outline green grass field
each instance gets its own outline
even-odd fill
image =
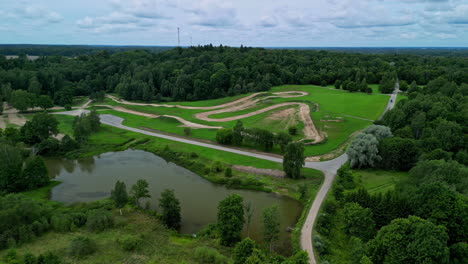
[[[347,141],[350,135],[370,125],[371,121],[359,119],[360,118],[374,120],[379,117],[384,110],[389,96],[380,94],[350,93],[346,91],[331,89],[310,85],[282,85],[284,86],[273,87],[270,92],[264,95],[270,95],[275,92],[288,91],[304,91],[310,93],[305,96],[293,98],[273,98],[251,108],[233,112],[228,112],[213,115],[209,118],[225,118],[247,113],[278,103],[289,102],[303,102],[320,105],[318,111],[310,114],[317,128],[327,136],[326,140],[319,144],[306,146],[305,152],[306,156],[312,156],[326,154],[338,148]],[[169,115],[178,116],[192,122],[214,126],[233,127],[237,121],[221,122],[212,122],[196,119],[193,115],[207,110],[144,106],[126,105],[117,103],[107,98],[103,104],[118,105],[136,111],[160,115]],[[152,119],[109,110],[101,113],[110,113],[125,118],[124,124],[133,127],[145,127],[169,133],[184,135],[184,130],[178,121],[165,118]],[[276,133],[286,130],[289,122],[272,121],[270,117],[273,113],[289,108],[285,107],[242,119],[245,127],[258,128],[264,128]],[[250,95],[246,94],[237,96],[194,102],[179,102],[169,103],[190,106],[212,106],[229,102]],[[216,134],[216,130],[206,129],[192,129],[190,137],[214,141]],[[342,118],[343,122],[331,122],[326,120],[334,119],[338,117]],[[303,136],[301,131],[293,140],[299,140]],[[303,124],[299,121],[297,125],[302,131]],[[279,153],[279,149],[274,148],[273,153]]]

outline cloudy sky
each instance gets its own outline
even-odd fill
[[[228,45],[308,47],[321,46],[425,46],[468,47],[468,0],[277,0],[79,0],[0,0],[0,43],[55,44],[126,45],[177,45],[177,27],[180,27],[181,45],[218,44]]]

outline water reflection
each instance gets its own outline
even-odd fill
[[[168,163],[159,157],[147,152],[136,150],[126,150],[128,151],[106,153],[96,157],[75,160],[57,159],[47,159],[46,164],[49,170],[50,176],[62,182],[51,191],[51,199],[67,203],[91,201],[108,197],[112,188],[117,180],[126,182],[128,192],[131,186],[139,179],[144,179],[148,181],[150,188],[150,193],[152,197],[148,200],[152,209],[158,210],[158,200],[162,191],[166,189],[173,189],[181,204],[182,224],[181,233],[195,233],[208,224],[216,222],[218,202],[230,194],[236,193],[242,196],[246,202],[251,202],[254,213],[252,219],[250,236],[261,242],[261,211],[267,206],[278,205],[281,216],[281,248],[283,252],[290,250],[289,234],[285,232],[286,227],[294,226],[302,210],[301,206],[297,201],[273,194],[242,190],[234,190],[228,189],[223,186],[213,184],[192,172],[172,163]]]

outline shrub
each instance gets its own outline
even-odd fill
[[[201,263],[208,264],[225,264],[229,263],[229,262],[228,258],[221,254],[215,249],[206,247],[197,247],[195,250],[195,259]]]
[[[225,170],[225,177],[230,177],[228,178],[232,177],[232,169],[229,167],[228,166]]]
[[[191,128],[189,127],[185,127],[184,129],[184,133],[186,136],[190,136],[191,134]]]
[[[111,212],[105,210],[101,210],[97,209],[98,210],[91,210],[88,214],[87,220],[86,223],[86,227],[91,231],[95,232],[95,231],[99,232],[113,225],[113,216]]]
[[[123,250],[127,251],[131,251],[135,250],[142,244],[143,240],[140,238],[135,236],[127,235],[117,239],[117,243],[121,246]]]
[[[296,135],[297,133],[297,128],[296,126],[292,126],[288,128],[288,133],[291,135]]]
[[[70,111],[72,108],[73,107],[69,104],[67,104],[64,106],[65,110]]]
[[[70,227],[72,222],[72,220],[68,215],[60,214],[61,215],[56,215],[52,216],[51,221],[51,223],[52,229],[58,232],[66,232],[70,231]]]
[[[96,244],[90,238],[82,236],[77,236],[79,237],[74,238],[70,243],[68,250],[69,255],[80,258],[91,254],[95,252],[97,248]]]
[[[222,162],[216,161],[212,164],[212,169],[211,167],[212,172],[217,173],[222,172],[224,169],[222,164],[220,163]]]

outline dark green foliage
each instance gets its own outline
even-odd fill
[[[384,227],[379,231],[374,239],[369,242],[368,247],[369,256],[374,263],[401,263],[428,264],[432,263],[437,264],[441,264],[448,263],[449,259],[449,250],[447,246],[448,235],[446,233],[444,227],[435,225],[429,221],[413,216],[407,218],[394,220],[388,225]]]
[[[37,151],[37,155],[38,154],[46,156],[50,155],[54,155],[60,152],[61,148],[60,143],[61,142],[54,138],[49,138],[42,141],[38,144],[36,145],[38,153]]]
[[[271,207],[265,208],[262,213],[263,221],[263,237],[265,242],[269,244],[270,252],[273,252],[274,243],[279,239],[280,226],[279,211],[277,206],[273,206]]]
[[[227,145],[231,145],[233,141],[233,134],[232,129],[218,129],[216,135],[216,141],[221,144]]]
[[[0,192],[17,192],[32,189],[46,185],[49,181],[47,170],[43,161],[40,157],[34,156],[24,159],[19,149],[11,146],[10,145],[0,144],[0,160],[2,161],[0,164]]]
[[[23,190],[30,190],[35,188],[44,186],[49,183],[50,179],[48,175],[48,171],[42,158],[38,156],[32,156],[26,160],[24,164],[24,168],[21,176],[22,180],[21,181],[22,183],[20,188]]]
[[[232,169],[229,167],[228,166],[225,170],[225,177],[229,177],[228,178],[232,177]]]
[[[45,110],[53,107],[54,106],[53,101],[49,96],[45,95],[42,95],[38,97],[37,102],[37,106]]]
[[[137,249],[143,242],[143,239],[140,238],[136,236],[126,235],[127,236],[120,237],[117,239],[117,243],[121,246],[123,250],[128,251],[133,251]]]
[[[416,162],[418,157],[419,151],[414,140],[410,139],[406,139],[395,137],[382,140],[379,145],[379,154],[382,158],[379,166],[384,169],[397,170],[409,170]]]
[[[79,144],[72,138],[68,135],[65,135],[62,139],[60,145],[60,147],[61,151],[66,152],[72,151],[77,149],[79,148]]]
[[[114,218],[111,212],[101,209],[95,209],[97,210],[92,210],[88,212],[87,220],[86,221],[86,225],[87,229],[93,232],[99,232],[105,230],[105,229],[113,226],[114,222]]]
[[[243,134],[244,130],[243,124],[241,120],[238,120],[232,131],[232,142],[233,144],[238,146],[242,145],[244,136]]]
[[[24,142],[31,144],[38,143],[47,139],[51,136],[55,135],[59,132],[58,129],[58,122],[54,116],[44,112],[40,113],[34,115],[33,119],[31,121],[27,121],[25,125],[21,129],[21,134]]]
[[[20,111],[24,111],[35,106],[35,95],[26,91],[22,90],[16,90],[11,93],[10,103],[11,101],[12,106]]]
[[[300,143],[289,143],[286,148],[285,153],[283,159],[283,169],[286,174],[287,177],[291,178],[296,179],[300,177],[300,171],[302,167],[305,163],[304,150],[304,146]]]
[[[223,255],[221,254],[215,249],[207,247],[198,247],[196,248],[195,249],[194,256],[196,260],[200,263],[213,264],[227,264],[229,263],[229,259]]]
[[[245,239],[235,245],[233,256],[234,262],[234,264],[244,264],[247,258],[249,258],[252,254],[255,247],[255,242],[249,238],[245,238]]]
[[[466,242],[462,242],[455,244],[450,247],[450,264],[461,264],[468,263],[468,243]]]
[[[340,168],[337,173],[337,183],[341,185],[346,189],[351,189],[355,188],[355,184],[354,180],[353,175],[349,169],[348,167],[344,166]]]
[[[49,229],[48,219],[49,219],[52,212],[51,208],[37,201],[18,195],[8,195],[0,198],[0,249],[6,248],[8,246],[13,242],[15,244],[21,244],[30,241],[34,236],[39,236]]]
[[[185,127],[184,129],[184,133],[186,136],[190,136],[191,135],[191,131],[190,127]]]
[[[284,132],[281,132],[276,135],[275,136],[275,144],[279,145],[282,153],[284,153],[285,150],[287,145],[292,141],[292,137],[288,134]]]
[[[71,241],[69,247],[68,246],[68,251],[69,255],[73,257],[82,258],[89,255],[94,253],[97,250],[97,246],[95,242],[89,238],[84,236],[78,236]]]
[[[139,202],[141,198],[150,198],[151,196],[148,189],[149,185],[147,181],[145,180],[139,179],[136,184],[133,185],[130,192],[132,196],[135,201],[137,207],[140,207],[140,203]]]
[[[125,183],[123,182],[117,181],[113,190],[111,190],[111,198],[114,202],[117,208],[121,209],[122,208],[127,204],[128,200],[128,196]]]
[[[176,198],[173,190],[167,189],[161,193],[161,197],[159,200],[159,205],[162,210],[161,214],[162,214],[161,218],[164,224],[169,228],[176,230],[180,228],[181,220],[181,215],[180,213],[181,209],[179,200]]]
[[[84,113],[79,116],[75,117],[75,119],[73,125],[73,133],[75,140],[82,143],[86,142],[91,133],[96,132],[99,130],[100,126],[100,120],[96,110],[92,110],[89,114],[84,114]]]
[[[375,223],[373,219],[372,211],[368,208],[362,208],[359,204],[355,203],[346,203],[343,210],[345,227],[344,229],[347,234],[360,238],[364,241],[371,239],[375,233]]]
[[[391,72],[388,72],[384,74],[381,80],[379,85],[379,89],[381,93],[389,94],[393,92],[395,85],[396,78],[395,77],[395,73]]]
[[[445,182],[449,186],[451,186],[461,193],[468,194],[468,168],[454,161],[434,160],[424,160],[417,163],[410,171],[409,183],[413,186],[419,186],[423,184],[435,182]]]
[[[243,198],[238,195],[234,194],[229,196],[223,200],[219,203],[218,208],[217,223],[220,235],[221,240],[221,244],[227,246],[231,246],[240,240],[241,236],[241,232],[245,221],[244,217]]]
[[[423,153],[420,157],[420,160],[443,160],[447,161],[451,160],[453,153],[445,151],[441,149],[436,149],[432,151],[427,153]]]
[[[308,186],[306,184],[302,184],[298,186],[299,198],[302,202],[303,201],[307,200],[308,196]]]
[[[291,135],[297,135],[297,128],[296,126],[292,126],[288,128],[288,133]]]

